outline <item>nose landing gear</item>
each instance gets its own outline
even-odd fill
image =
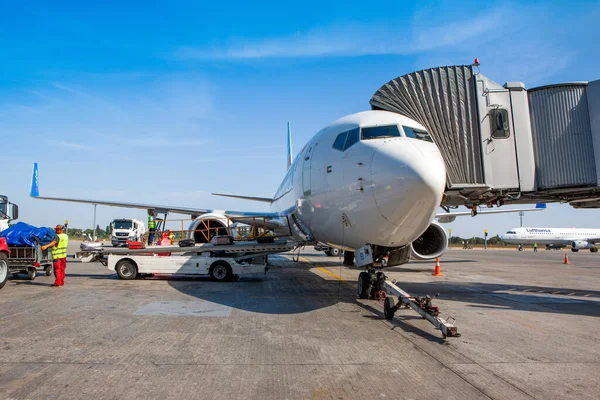
[[[373,267],[367,271],[359,273],[358,282],[358,296],[362,299],[384,299],[386,295],[385,289],[383,284],[386,277],[382,271],[377,272]]]

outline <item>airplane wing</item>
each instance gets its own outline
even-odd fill
[[[580,237],[576,237],[574,238],[564,238],[557,241],[560,241],[566,244],[569,244],[573,242],[580,241],[586,241],[593,244],[600,242],[600,237],[583,237],[585,238]]]
[[[174,213],[195,216],[199,216],[208,213],[216,212],[221,213],[235,221],[244,218],[251,220],[255,218],[275,219],[283,215],[279,213],[263,212],[229,211],[227,210],[216,210],[201,208],[195,208],[152,204],[110,201],[102,200],[69,198],[57,197],[50,197],[40,196],[39,191],[38,164],[34,162],[34,168],[32,178],[30,196],[35,199],[60,201],[100,205],[118,207],[142,209],[151,211],[155,214],[160,213]]]
[[[511,213],[518,212],[522,212],[541,211],[546,209],[546,204],[536,204],[536,208],[518,209],[494,210],[490,210],[478,211],[475,215],[488,214]],[[456,212],[440,213],[436,214],[435,218],[441,223],[448,223],[452,222],[459,216],[474,216],[472,211],[466,211],[464,212]]]

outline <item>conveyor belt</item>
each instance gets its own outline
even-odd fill
[[[101,253],[105,255],[113,254],[118,255],[138,254],[143,253],[181,253],[196,252],[219,251],[227,253],[269,252],[284,252],[292,250],[299,244],[293,241],[287,241],[283,240],[272,243],[242,242],[229,245],[197,244],[193,247],[165,246],[150,246],[143,249],[133,249],[113,247],[100,248],[96,251],[85,251],[79,252],[88,254],[95,253]]]

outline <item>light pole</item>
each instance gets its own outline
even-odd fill
[[[96,240],[96,212],[97,204],[94,204],[94,211],[93,228],[93,242],[97,241]]]
[[[484,249],[487,249],[487,244],[488,230],[486,230],[488,229],[484,230]]]
[[[524,212],[522,211],[519,212],[520,222],[520,227],[523,227],[523,222]]]

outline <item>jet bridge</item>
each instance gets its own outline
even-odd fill
[[[426,127],[442,153],[447,169],[447,187],[444,205],[449,206],[501,205],[507,203],[569,202],[575,208],[600,208],[600,80],[544,86],[527,90],[522,82],[509,82],[501,86],[479,72],[478,64],[470,65],[438,67],[406,74],[390,81],[377,90],[370,101],[372,108],[399,113],[417,121]]]

